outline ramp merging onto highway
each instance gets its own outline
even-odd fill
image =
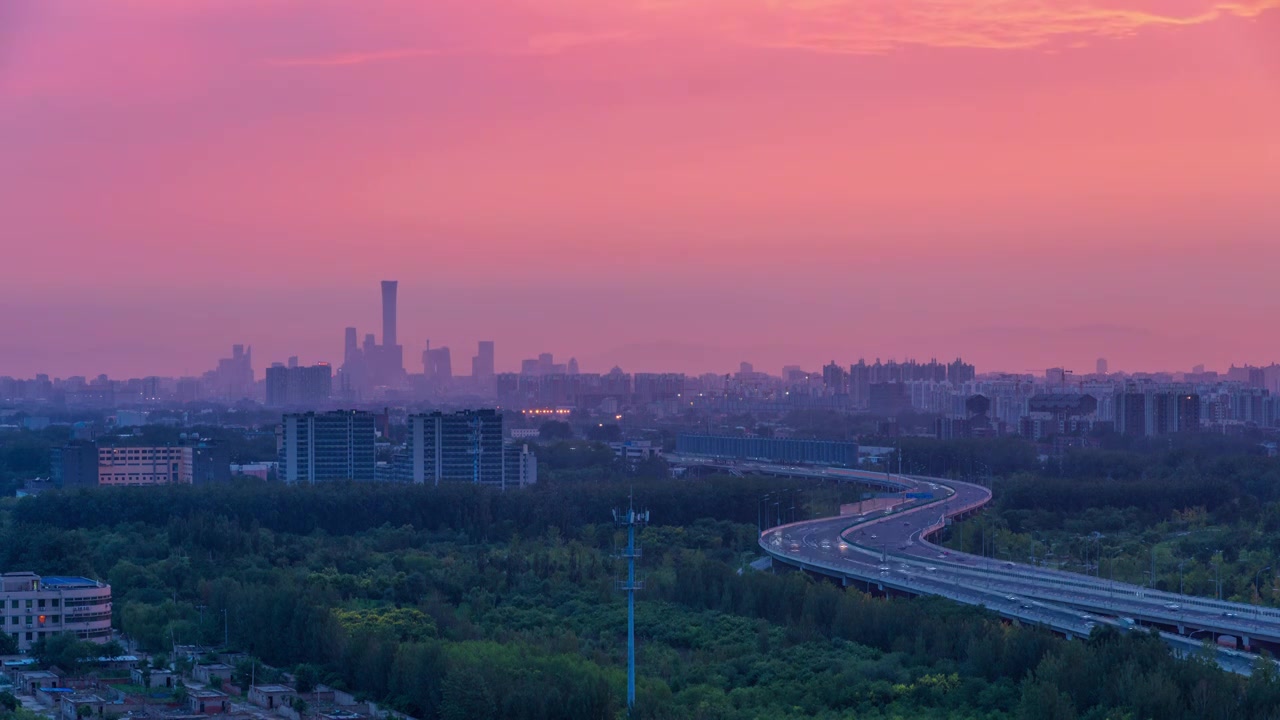
[[[1217,638],[1235,638],[1243,648],[1280,648],[1280,610],[1165,592],[1078,574],[949,551],[928,541],[951,521],[978,511],[992,499],[986,487],[957,481],[829,468],[810,468],[762,463],[737,463],[734,467],[741,472],[847,481],[893,489],[903,495],[904,503],[891,510],[810,520],[766,529],[760,534],[760,546],[774,561],[881,591],[946,597],[958,602],[986,607],[1011,620],[1048,627],[1068,637],[1087,637],[1099,624],[1144,631],[1154,627],[1181,657],[1210,651],[1225,670],[1248,675],[1260,656],[1213,643]]]

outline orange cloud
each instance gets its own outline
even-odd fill
[[[526,56],[552,55],[625,41],[679,39],[695,43],[727,43],[753,47],[849,54],[882,54],[909,46],[998,49],[1082,47],[1090,38],[1113,39],[1131,36],[1145,29],[1202,25],[1226,18],[1251,19],[1280,6],[1280,0],[1044,0],[1036,3],[1031,0],[588,0],[487,0],[494,4],[492,18],[519,17],[521,10],[538,9],[537,25],[501,23],[454,28],[466,43],[460,47],[412,47],[400,49],[345,52],[313,57],[285,58],[269,61],[280,66],[339,66],[447,55],[493,55]],[[420,6],[406,14],[432,16],[433,10]]]
[[[772,22],[762,23],[755,32],[744,32],[738,39],[748,44],[834,53],[878,54],[906,46],[1006,49],[1042,47],[1061,41],[1068,46],[1079,45],[1084,37],[1123,38],[1148,28],[1200,25],[1227,17],[1252,18],[1280,6],[1280,0],[1254,0],[1243,2],[1200,2],[1190,11],[1178,14],[1143,8],[1133,1],[1124,4],[1032,3],[1022,0],[914,0],[906,3],[881,0],[799,0],[770,5],[766,12]]]

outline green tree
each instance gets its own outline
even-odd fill
[[[138,666],[137,666],[142,678],[144,688],[150,691],[152,680],[152,668],[151,663],[148,659],[144,657],[139,662]]]
[[[573,436],[572,428],[568,423],[560,421],[546,421],[539,428],[539,440],[546,442],[551,442],[571,439]]]
[[[88,661],[95,659],[99,656],[100,648],[96,644],[80,640],[72,633],[59,633],[41,639],[33,644],[31,652],[43,666],[56,666],[72,674],[78,674]]]
[[[483,677],[469,669],[453,671],[445,678],[440,708],[440,720],[495,720],[498,714],[493,694]]]
[[[113,658],[122,657],[127,653],[120,641],[112,640],[100,646],[99,651],[100,657]]]
[[[19,700],[10,691],[0,691],[0,707],[9,712],[16,710],[20,704]]]
[[[189,692],[185,684],[179,679],[174,689],[173,697],[176,702],[181,705],[185,705],[189,697]]]
[[[308,693],[313,691],[319,682],[320,678],[320,670],[317,666],[303,663],[297,666],[294,672],[295,682],[294,680],[295,688],[299,693]]]

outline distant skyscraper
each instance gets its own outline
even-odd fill
[[[329,400],[332,393],[332,368],[326,363],[305,367],[298,367],[294,357],[295,365],[287,367],[276,364],[266,370],[265,398],[267,407],[314,407],[322,404]]]
[[[254,375],[252,367],[252,349],[239,344],[233,345],[231,358],[220,359],[216,369],[205,374],[204,380],[215,396],[225,399],[235,400],[251,396],[254,384]]]
[[[396,331],[397,321],[397,293],[398,281],[385,281],[381,281],[382,296],[382,317],[383,326],[382,345],[389,348],[397,345],[397,335]]]
[[[1106,375],[1108,372],[1108,363],[1106,358],[1098,358],[1096,364],[1096,373],[1100,375]]]
[[[576,375],[580,374],[579,366],[578,362],[575,357],[570,359],[567,364],[567,373],[570,375]]]
[[[430,370],[427,374],[434,382],[441,383],[446,383],[452,380],[451,355],[448,347],[440,347],[442,348],[430,349],[426,352],[429,362]]]
[[[491,381],[495,374],[495,346],[493,341],[480,341],[478,345],[478,354],[473,358],[472,369],[472,375],[477,381],[486,382]]]
[[[357,331],[356,327],[346,327],[344,337],[344,363],[351,362],[353,354],[359,350]]]

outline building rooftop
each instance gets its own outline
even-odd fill
[[[41,585],[45,587],[56,588],[100,587],[101,583],[84,577],[66,576],[43,576],[41,579]]]
[[[288,686],[275,684],[277,685],[258,685],[251,688],[261,692],[267,693],[290,692],[294,692],[294,688]]]

